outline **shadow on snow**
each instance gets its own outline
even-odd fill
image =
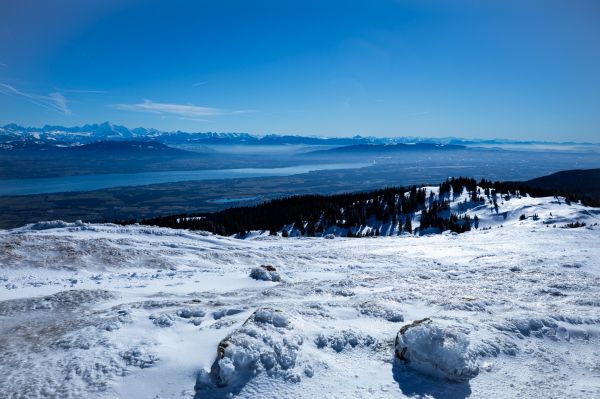
[[[394,360],[393,365],[392,372],[394,380],[398,383],[399,388],[404,395],[410,397],[431,397],[437,399],[463,399],[471,396],[471,389],[469,383],[455,383],[423,375]]]

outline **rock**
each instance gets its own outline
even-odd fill
[[[281,281],[281,278],[275,267],[271,265],[261,265],[260,267],[256,267],[252,269],[250,273],[250,277],[256,280],[269,281],[277,282]]]
[[[177,314],[179,317],[187,319],[192,318],[202,317],[205,316],[205,312],[201,309],[193,308],[183,308],[178,311]]]
[[[155,315],[157,314],[152,314],[148,317],[153,321],[153,324],[159,327],[165,328],[167,327],[171,327],[174,323],[173,318],[171,315],[167,314]]]
[[[351,330],[344,330],[342,331],[337,331],[327,334],[320,333],[314,341],[317,348],[322,349],[328,347],[339,353],[347,349],[359,347],[369,347],[373,346],[377,343],[376,339],[369,335],[364,335],[358,332]]]
[[[454,382],[465,382],[477,376],[479,371],[476,361],[476,354],[470,350],[468,336],[457,326],[446,326],[427,318],[415,321],[402,327],[396,336],[395,351],[398,361],[403,362],[413,369],[424,374],[445,378]]]
[[[260,267],[270,272],[275,272],[276,270],[276,268],[274,266],[270,265],[261,265]]]
[[[224,317],[238,314],[244,312],[244,310],[242,309],[238,309],[232,308],[230,309],[221,309],[217,311],[213,312],[213,316],[214,320],[218,320]]]
[[[261,373],[265,373],[271,377],[280,378],[286,381],[299,382],[302,374],[310,377],[312,368],[303,362],[299,361],[300,350],[303,343],[303,338],[293,333],[291,322],[283,312],[268,308],[262,308],[257,310],[245,321],[243,325],[220,342],[217,348],[217,357],[211,367],[210,372],[202,370],[198,375],[195,389],[201,395],[210,396],[216,392],[224,392],[232,393],[239,392],[248,381]]]
[[[148,352],[142,348],[137,347],[120,353],[120,355],[128,366],[133,366],[141,368],[147,368],[152,366],[160,360],[157,356],[153,354]]]

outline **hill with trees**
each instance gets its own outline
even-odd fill
[[[492,212],[499,213],[499,202],[507,201],[514,196],[529,195],[533,197],[557,196],[556,190],[531,187],[521,183],[507,182],[493,182],[483,179],[478,182],[474,179],[460,177],[448,179],[436,187],[427,186],[392,187],[374,191],[327,196],[305,195],[272,200],[255,206],[230,208],[216,213],[198,214],[182,214],[143,220],[116,221],[121,224],[139,223],[147,225],[194,230],[203,230],[222,235],[234,235],[241,238],[245,237],[252,231],[264,231],[285,236],[320,236],[333,235],[355,237],[386,235],[397,235],[409,233],[424,234],[431,232],[449,231],[462,233],[478,227],[478,218],[470,216],[467,211],[475,207],[488,207]],[[592,200],[569,194],[564,196],[564,202],[580,201],[587,205],[599,205]]]

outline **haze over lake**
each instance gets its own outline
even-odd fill
[[[128,186],[135,186],[186,181],[221,180],[227,179],[276,176],[287,176],[321,170],[352,169],[368,166],[368,163],[334,163],[328,164],[301,165],[297,166],[277,168],[244,168],[232,169],[152,172],[114,174],[98,174],[44,178],[22,179],[2,180],[0,187],[0,196],[17,195],[25,195],[77,191],[89,191],[106,188]]]

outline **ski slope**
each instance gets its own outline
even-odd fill
[[[457,398],[585,398],[600,397],[600,211],[554,198],[515,198],[499,202],[498,213],[487,205],[463,209],[480,220],[480,228],[460,235],[446,233],[368,238],[274,238],[257,233],[245,240],[163,228],[55,222],[45,222],[0,232],[0,383],[3,398],[316,398],[399,398],[408,397]],[[412,345],[410,363],[399,360],[397,334],[403,325],[426,318],[432,320],[399,340]],[[262,265],[273,265],[281,281],[250,278],[251,271]],[[575,220],[586,223],[584,228],[560,228]],[[467,371],[456,374],[457,366]]]

